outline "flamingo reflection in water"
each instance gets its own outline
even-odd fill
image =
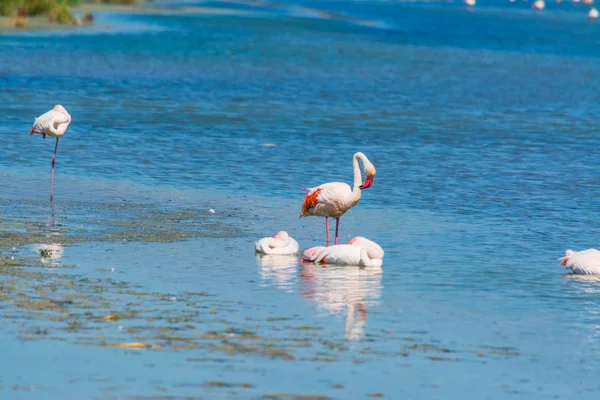
[[[300,290],[304,299],[316,304],[318,308],[331,315],[344,316],[345,320],[345,340],[352,342],[360,340],[364,335],[368,314],[369,307],[378,305],[382,289],[381,280],[383,271],[381,267],[370,267],[366,268],[346,267],[324,266],[305,262],[300,267]]]
[[[267,285],[271,285],[273,284],[279,289],[285,292],[292,292],[297,284],[297,273],[298,257],[294,255],[267,255],[256,253],[256,259],[257,263],[261,269],[260,272],[262,282]]]

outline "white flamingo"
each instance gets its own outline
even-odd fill
[[[305,250],[303,260],[318,263],[367,267],[381,267],[383,262],[384,252],[382,248],[376,243],[360,236],[354,238],[346,244],[325,247],[319,246]]]
[[[567,268],[572,270],[574,274],[587,275],[600,275],[600,251],[595,249],[589,249],[577,252],[569,249],[564,257],[559,258],[560,263]]]
[[[299,246],[296,240],[289,236],[286,231],[281,231],[271,237],[266,237],[255,243],[255,251],[258,253],[273,255],[293,255],[299,253]]]
[[[464,0],[464,4],[468,5],[467,6],[471,7],[475,6],[476,2],[476,0]]]
[[[341,182],[332,182],[323,184],[306,190],[308,191],[304,199],[300,218],[308,216],[321,216],[325,217],[326,225],[326,244],[330,245],[330,237],[328,219],[329,217],[336,218],[335,244],[338,244],[339,218],[351,208],[359,202],[363,190],[372,186],[376,170],[373,165],[363,153],[358,152],[353,155],[354,184],[352,189],[348,184]],[[363,167],[366,178],[363,183],[359,165],[359,160],[363,162]]]
[[[537,0],[532,4],[532,8],[538,9],[539,10],[543,10],[545,7],[545,1],[543,0]]]
[[[589,11],[588,15],[589,19],[597,19],[599,17],[599,13],[598,9],[594,8],[591,8]]]
[[[44,140],[46,135],[48,135],[56,138],[56,142],[52,162],[52,168],[50,184],[50,201],[53,201],[53,189],[54,169],[59,137],[60,138],[65,134],[71,122],[71,116],[62,105],[55,105],[53,109],[43,114],[35,119],[30,135],[37,133],[42,134]]]

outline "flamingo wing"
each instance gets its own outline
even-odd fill
[[[56,129],[57,125],[62,123],[69,122],[68,117],[62,113],[54,110],[50,110],[42,115],[35,119],[30,135],[37,132],[40,133],[46,133],[55,129]]]
[[[330,182],[313,188],[307,189],[308,191],[305,197],[303,204],[301,216],[314,215],[314,208],[320,205],[327,205],[327,208],[332,207],[336,209],[342,207],[352,195],[352,190],[348,184],[341,182]]]
[[[314,187],[316,188],[309,189],[305,197],[303,202],[302,211],[300,217],[307,215],[308,211],[312,208],[316,207],[320,202],[319,196],[321,192],[321,187]]]

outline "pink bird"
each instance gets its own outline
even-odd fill
[[[53,201],[53,189],[54,169],[59,137],[60,138],[65,134],[71,122],[71,116],[62,105],[55,105],[53,109],[43,114],[35,119],[33,126],[30,132],[30,136],[36,133],[42,134],[44,140],[46,135],[48,135],[56,138],[56,143],[52,160],[52,168],[50,184],[50,201]]]
[[[322,263],[340,265],[347,265],[365,267],[381,267],[383,262],[384,252],[382,248],[376,243],[363,237],[357,236],[346,244],[330,246],[329,247],[319,246],[308,249],[304,251],[302,260],[318,263]]]
[[[263,238],[255,243],[255,252],[270,255],[296,255],[299,251],[299,246],[296,240],[291,237],[286,231],[280,231],[275,235]]]
[[[308,216],[321,216],[325,217],[326,225],[326,244],[330,245],[330,236],[328,220],[329,217],[336,218],[335,244],[338,245],[339,218],[351,208],[359,202],[363,190],[372,186],[376,170],[373,165],[363,153],[358,152],[353,155],[354,185],[352,189],[348,184],[341,182],[331,182],[309,189],[304,199],[300,218]],[[366,179],[363,183],[359,165],[359,160],[362,161]]]
[[[574,274],[587,275],[600,275],[600,251],[595,249],[589,249],[577,252],[571,250],[566,250],[566,256],[559,258],[560,263],[567,268],[572,270]]]

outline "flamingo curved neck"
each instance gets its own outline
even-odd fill
[[[271,248],[277,248],[286,247],[289,243],[289,239],[287,240],[283,240],[275,238],[269,238],[267,245]]]
[[[353,158],[353,165],[354,179],[352,193],[352,201],[356,202],[360,199],[362,191],[360,187],[362,184],[362,175],[360,170],[359,159],[365,162],[361,154],[355,154]]]

